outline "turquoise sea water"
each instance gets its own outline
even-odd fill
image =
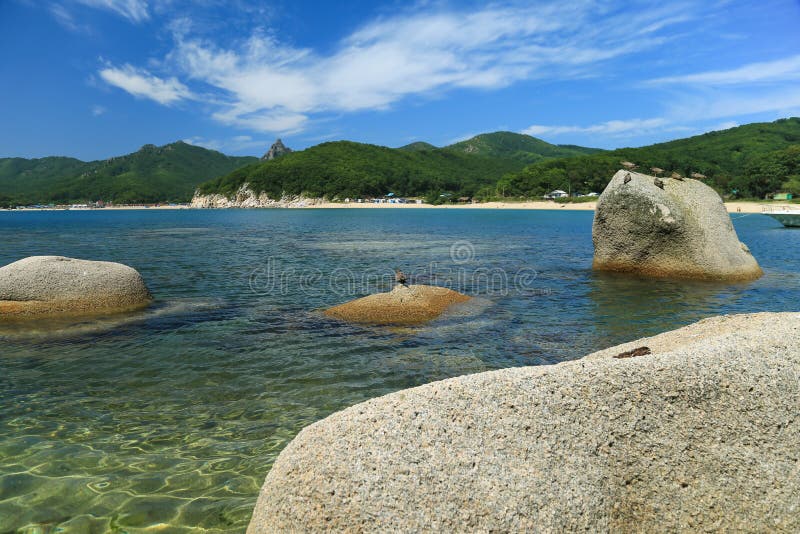
[[[736,218],[735,227],[767,273],[760,281],[744,284],[708,284],[647,280],[591,273],[591,211],[409,210],[339,210],[0,212],[0,265],[31,255],[51,254],[122,262],[140,270],[157,299],[152,308],[130,318],[0,327],[0,532],[243,532],[262,481],[280,450],[301,428],[337,410],[371,397],[457,375],[513,366],[546,364],[576,358],[593,350],[674,328],[719,313],[796,310],[800,285],[800,230],[787,230],[765,215]],[[416,281],[444,284],[481,298],[432,324],[412,329],[351,326],[326,319],[317,310],[370,292],[389,289],[393,267],[400,267]]]

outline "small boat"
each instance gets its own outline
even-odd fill
[[[772,207],[762,209],[762,213],[775,219],[781,223],[786,227],[800,227],[800,208],[784,206]]]

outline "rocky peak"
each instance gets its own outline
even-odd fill
[[[263,161],[267,161],[272,160],[292,152],[292,149],[288,148],[283,144],[280,138],[273,143],[268,151],[264,155],[261,159]]]

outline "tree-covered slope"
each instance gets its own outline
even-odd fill
[[[470,139],[444,147],[444,150],[489,157],[514,159],[527,163],[533,163],[544,159],[576,156],[601,152],[603,150],[572,145],[554,145],[537,138],[527,135],[502,131],[491,133],[481,134]]]
[[[312,197],[345,198],[383,196],[390,192],[403,196],[432,195],[447,191],[455,195],[471,195],[482,186],[494,184],[502,174],[521,169],[521,163],[512,159],[492,158],[442,150],[403,150],[346,141],[339,141],[320,144],[302,151],[291,153],[277,160],[251,165],[237,170],[232,173],[201,185],[200,192],[204,194],[215,193],[231,195],[247,182],[256,193],[267,192],[272,198],[279,198],[283,194],[304,194]]]
[[[146,145],[134,153],[102,161],[84,162],[71,158],[60,158],[54,157],[29,160],[18,158],[0,159],[0,196],[20,204],[56,202],[65,203],[102,200],[116,203],[188,201],[199,183],[258,160],[253,157],[231,157],[218,152],[180,142],[160,146]]]
[[[438,148],[431,144],[426,142],[418,141],[419,142],[414,142],[403,146],[398,148],[398,150],[412,151],[435,150]]]
[[[0,158],[0,193],[10,197],[17,197],[25,195],[31,192],[44,192],[55,182],[65,177],[78,175],[86,169],[87,163],[74,158],[62,157],[47,157],[35,159],[13,158]]]
[[[637,148],[626,148],[585,156],[562,158],[539,162],[529,166],[520,172],[504,176],[494,188],[483,188],[480,195],[487,198],[496,196],[537,197],[556,188],[581,192],[602,191],[609,179],[620,167],[620,161],[625,160],[638,164],[641,171],[648,172],[653,167],[664,169],[667,173],[676,172],[686,175],[696,172],[707,176],[707,182],[724,194],[759,198],[780,188],[791,176],[791,165],[772,166],[773,180],[767,180],[764,175],[771,162],[783,159],[791,160],[793,152],[789,151],[782,156],[777,153],[787,150],[791,145],[800,144],[800,118],[788,118],[769,123],[755,123],[678,140]]]

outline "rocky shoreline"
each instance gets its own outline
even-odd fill
[[[215,208],[219,209],[230,208],[299,208],[314,207],[325,203],[325,199],[317,198],[309,198],[301,196],[284,196],[277,200],[272,198],[265,192],[257,193],[251,188],[249,183],[244,183],[233,196],[227,196],[220,194],[213,194],[203,195],[198,192],[193,196],[190,206],[192,208]]]
[[[800,530],[796,496],[800,493],[799,461],[800,425],[796,411],[800,398],[800,313],[761,313],[711,318],[671,332],[625,344],[556,365],[514,368],[448,379],[373,399],[336,413],[304,429],[282,452],[264,482],[248,532],[327,530],[566,531],[764,530],[788,532]]]

